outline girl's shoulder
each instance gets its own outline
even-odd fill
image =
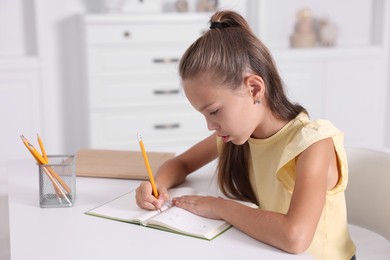
[[[343,140],[344,136],[342,132],[331,123],[330,121],[321,119],[317,120],[310,120],[306,114],[300,114],[292,123],[293,125],[291,134],[288,136],[288,140],[285,140],[283,150],[281,157],[280,166],[284,165],[284,164],[293,159],[307,149],[308,147],[317,142],[328,138],[332,138],[336,150],[343,151]]]
[[[297,131],[295,133],[293,140],[299,141],[301,143],[305,140],[311,144],[315,142],[323,139],[340,135],[344,135],[333,123],[328,120],[322,119],[312,120],[304,113],[300,113],[296,118],[294,123],[296,126]]]

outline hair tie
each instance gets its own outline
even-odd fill
[[[227,23],[221,22],[212,22],[209,28],[211,29],[220,28],[220,29],[225,28],[229,26]]]

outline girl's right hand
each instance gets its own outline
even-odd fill
[[[168,200],[169,196],[167,189],[163,186],[161,186],[156,183],[157,189],[159,194],[159,198],[158,199],[153,196],[152,187],[150,182],[144,180],[136,190],[136,199],[137,205],[141,208],[149,210],[153,210],[160,209],[163,203]]]

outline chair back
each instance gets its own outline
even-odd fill
[[[352,224],[358,225],[380,234],[390,240],[390,150],[384,149],[351,148],[347,146],[346,151],[348,160],[349,172],[349,179],[348,186],[346,190],[346,199],[348,214],[348,222]]]

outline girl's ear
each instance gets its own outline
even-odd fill
[[[263,98],[265,93],[265,85],[263,80],[262,77],[252,74],[244,78],[245,87],[246,86],[250,92],[251,97],[252,97],[254,102],[257,102],[262,101]]]

